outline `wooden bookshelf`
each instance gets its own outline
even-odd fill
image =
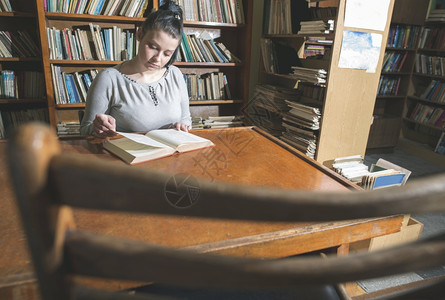
[[[372,115],[375,103],[381,68],[385,49],[385,45],[381,46],[376,72],[372,73],[357,69],[341,68],[338,64],[342,48],[342,40],[345,30],[357,31],[369,33],[373,33],[377,31],[362,29],[350,28],[344,26],[346,0],[322,1],[310,5],[322,7],[336,7],[337,14],[334,18],[335,26],[333,33],[328,35],[334,42],[330,45],[329,54],[321,61],[315,60],[311,63],[321,63],[318,65],[327,65],[327,80],[324,86],[324,96],[319,103],[321,104],[321,119],[320,128],[318,132],[317,148],[315,158],[319,162],[330,167],[334,159],[338,157],[361,154],[365,154],[369,131],[372,121]],[[305,67],[310,67],[308,59],[304,60],[301,55],[301,49],[304,45],[308,37],[319,35],[302,35],[298,34],[284,35],[273,35],[267,34],[262,37],[283,41],[292,46],[299,54],[300,59]],[[264,67],[258,83],[263,83],[295,88],[302,84],[286,74],[274,75],[264,72]],[[387,20],[384,31],[378,31],[385,42],[387,38],[394,1],[390,1]]]
[[[12,37],[13,41],[12,45],[6,45],[2,47],[0,61],[1,80],[2,80],[0,92],[0,139],[7,138],[12,130],[17,126],[25,122],[35,120],[48,121],[46,106],[46,94],[42,88],[43,84],[43,71],[42,58],[39,52],[41,47],[39,40],[39,35],[36,14],[37,9],[36,4],[25,0],[18,0],[16,1],[9,1],[12,7],[12,11],[0,12],[0,31]],[[13,49],[18,46],[14,39],[19,37],[18,31],[26,33],[35,45],[36,51],[29,52],[30,48],[25,48],[26,51]],[[39,76],[40,78],[30,76],[31,72]],[[2,39],[2,46],[6,42]]]
[[[400,70],[385,71],[386,64],[383,65],[373,114],[374,118],[370,131],[367,146],[367,151],[377,152],[380,151],[385,152],[392,151],[397,144],[400,136],[402,125],[402,119],[406,98],[409,93],[412,72],[415,61],[416,51],[418,39],[424,18],[430,0],[395,0],[390,29],[388,37],[386,41],[386,56],[392,53],[395,53],[405,57]],[[389,59],[387,64],[398,61]],[[391,85],[391,79],[394,80]]]
[[[445,110],[445,103],[442,99],[440,87],[445,87],[445,73],[440,70],[440,61],[445,59],[445,44],[441,44],[439,39],[435,34],[432,39],[430,33],[434,31],[445,32],[445,26],[443,22],[431,22],[426,19],[429,13],[427,9],[434,9],[424,4],[425,8],[421,11],[417,10],[418,14],[422,13],[421,31],[418,42],[416,45],[416,56],[412,73],[410,79],[410,84],[405,103],[403,114],[402,132],[404,140],[410,140],[410,150],[416,143],[423,145],[418,147],[420,151],[424,152],[428,147],[432,157],[438,157],[433,151],[443,131],[445,131],[445,124],[438,122],[438,118]],[[431,84],[435,84],[433,89]]]

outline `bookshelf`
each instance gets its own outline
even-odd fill
[[[367,146],[367,152],[386,152],[391,151],[398,143],[400,137],[405,104],[408,94],[410,93],[413,68],[415,63],[417,43],[429,3],[429,0],[395,0],[395,1],[382,69],[377,93],[373,116],[373,121],[370,131]]]
[[[100,27],[100,31],[109,30],[109,37],[119,36],[130,37],[144,20],[147,12],[153,9],[158,9],[160,1],[142,1],[148,5],[132,9],[133,14],[115,15],[108,15],[104,14],[112,0],[104,1],[103,9],[86,13],[89,4],[93,0],[82,2],[87,4],[84,10],[75,5],[78,1],[51,1],[57,6],[53,7],[45,0],[36,0],[33,4],[34,10],[27,15],[35,21],[34,29],[35,33],[35,41],[38,41],[40,53],[36,60],[44,74],[44,93],[46,97],[35,101],[47,109],[48,121],[55,129],[60,122],[78,122],[79,111],[84,110],[85,104],[79,91],[79,101],[69,101],[69,95],[65,95],[65,101],[61,101],[61,96],[56,93],[64,82],[58,80],[56,74],[63,74],[63,79],[72,77],[79,80],[94,79],[94,72],[118,64],[124,60],[130,59],[137,47],[134,42],[129,42],[124,56],[120,50],[110,55],[106,51],[101,55],[91,44],[92,58],[82,54],[76,54],[76,42],[80,45],[81,37],[88,38],[90,24]],[[187,8],[184,9],[184,32],[196,34],[203,33],[210,33],[215,40],[224,44],[235,56],[239,58],[241,62],[192,62],[178,61],[174,63],[185,74],[196,74],[200,75],[215,72],[221,72],[225,74],[230,88],[231,97],[201,100],[191,98],[190,107],[192,116],[200,116],[239,115],[248,97],[248,89],[250,60],[252,11],[253,1],[249,0],[238,1],[242,4],[243,16],[239,15],[237,20],[212,19],[213,13],[202,18],[198,13],[190,14]],[[63,48],[61,53],[54,51],[56,43],[55,35],[50,34],[49,30],[57,30],[62,32],[69,41],[69,45],[63,54]],[[208,3],[220,3],[220,0],[213,0]],[[19,19],[18,15],[12,15],[11,19]],[[195,4],[199,1],[188,1]],[[185,1],[177,1],[180,5]],[[85,31],[82,35],[77,31]],[[68,48],[72,51],[68,56]],[[66,3],[75,3],[70,6]],[[104,38],[103,43],[108,43]],[[122,3],[132,2],[128,0]]]
[[[33,120],[47,120],[46,100],[43,85],[43,72],[42,59],[40,53],[40,45],[38,37],[36,13],[36,4],[23,0],[17,1],[6,1],[12,6],[7,9],[0,9],[0,42],[1,46],[0,53],[0,139],[4,139],[8,137],[9,132],[16,126],[22,123]],[[24,49],[22,46],[29,38],[31,44],[27,44]]]
[[[321,84],[308,83],[288,74],[279,74],[263,68],[259,83],[289,88],[301,93],[301,103],[308,104],[319,108],[321,113],[319,128],[316,132],[316,151],[314,157],[317,161],[329,167],[335,158],[359,154],[364,156],[374,108],[381,68],[385,51],[384,42],[378,51],[378,61],[374,72],[366,72],[366,70],[340,67],[339,63],[342,50],[342,37],[352,31],[368,34],[377,33],[381,35],[382,41],[387,40],[394,1],[390,1],[383,30],[371,30],[344,26],[346,0],[338,1],[313,1],[309,3],[311,10],[321,12],[317,15],[311,12],[312,19],[334,19],[334,30],[327,34],[299,34],[295,31],[290,34],[266,34],[262,37],[289,46],[296,52],[304,68],[314,69],[323,69],[327,71],[326,82]],[[331,44],[326,47],[327,53],[318,59],[309,59],[303,57],[305,45],[309,44],[309,38],[320,37],[332,40]],[[323,13],[335,11],[335,16],[330,15],[326,16]]]

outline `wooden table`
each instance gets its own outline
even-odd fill
[[[400,231],[403,216],[397,216],[349,221],[318,223],[282,223],[211,220],[173,216],[144,216],[132,214],[110,213],[100,213],[83,210],[75,210],[75,216],[78,227],[112,235],[152,242],[175,247],[189,247],[203,252],[210,251],[223,254],[244,255],[259,257],[281,257],[330,248],[341,254],[347,253],[350,243]],[[285,144],[256,128],[247,127],[243,128],[218,130],[202,130],[193,132],[215,142],[215,147],[180,154],[129,167],[136,168],[151,168],[168,171],[174,174],[187,173],[193,177],[232,182],[261,187],[292,189],[341,191],[359,189],[355,185]],[[22,230],[7,171],[6,142],[2,141],[0,145],[0,208],[3,214],[0,223],[0,299],[36,299],[33,295],[36,289],[25,237]],[[104,150],[99,141],[82,139],[67,139],[61,141],[64,150],[111,161],[118,164],[125,164]],[[122,284],[109,281],[107,287],[120,288]]]

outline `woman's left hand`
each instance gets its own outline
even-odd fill
[[[176,130],[188,132],[191,128],[191,126],[189,125],[187,125],[183,123],[178,122],[173,125],[173,126]]]

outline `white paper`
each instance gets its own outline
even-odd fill
[[[362,69],[370,73],[375,73],[379,59],[382,42],[382,34],[344,30],[341,51],[338,66],[339,68]]]
[[[344,27],[349,27],[383,31],[385,27],[387,22],[388,12],[390,0],[346,0]]]
[[[166,145],[159,142],[144,135],[140,134],[130,133],[119,132],[117,133],[125,137],[138,143],[157,148],[164,148],[167,146]]]

